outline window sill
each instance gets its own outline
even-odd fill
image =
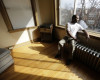
[[[18,32],[30,29],[37,28],[37,26],[33,26],[35,27],[31,27],[18,29],[7,31],[10,33]]]
[[[90,36],[90,38],[100,40],[100,33],[92,31],[93,30],[86,30]],[[84,35],[83,32],[78,32],[79,34]]]
[[[86,30],[90,36],[91,38],[100,40],[100,32],[95,32],[91,30]],[[63,26],[56,26],[55,28],[63,29],[64,31],[65,27]],[[78,34],[84,35],[81,31],[77,33],[80,33]]]
[[[65,27],[63,26],[56,26],[55,28],[65,29]]]

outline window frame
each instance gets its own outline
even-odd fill
[[[10,32],[22,31],[26,29],[28,29],[31,28],[29,29],[33,28],[33,26],[31,27],[25,28],[13,29],[13,27],[9,17],[6,9],[4,4],[2,0],[0,0],[0,11],[6,25],[9,33]],[[30,0],[32,9],[32,13],[34,20],[35,26],[34,27],[38,26],[37,25],[36,19],[35,8],[34,3],[36,2],[34,0]]]
[[[61,27],[65,28],[64,27],[63,25],[59,25],[59,4],[60,0],[55,0],[55,25]],[[75,3],[76,5],[76,0],[74,0],[74,10],[73,14],[77,13],[76,12],[76,7]]]
[[[55,24],[56,28],[65,29],[65,26],[63,25],[59,25],[59,0],[55,0]],[[86,30],[89,34],[89,35],[100,39],[100,32],[95,32],[92,30]],[[78,2],[75,0],[74,1],[74,15],[76,13],[76,9],[77,9],[75,4]],[[80,33],[80,32],[79,31],[79,33]]]

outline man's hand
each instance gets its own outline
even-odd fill
[[[86,37],[87,42],[90,38],[90,36],[88,34]]]
[[[89,38],[90,40],[90,37],[86,30],[82,30],[86,35],[86,36],[87,42]]]
[[[77,42],[80,42],[80,40],[78,39],[73,39]]]
[[[90,39],[90,36],[88,34],[86,38],[89,39]]]

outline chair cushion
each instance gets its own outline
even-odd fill
[[[0,68],[7,64],[10,60],[13,60],[11,55],[9,54],[5,55],[4,57],[0,58]]]
[[[4,48],[0,48],[0,58],[4,57],[5,55],[10,54],[10,50]]]

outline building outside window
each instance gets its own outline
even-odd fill
[[[69,0],[71,1],[67,0],[59,0],[59,25],[66,25],[66,23],[70,21],[72,16],[74,12],[74,0]]]
[[[59,25],[61,25],[65,26],[67,23],[68,22],[70,21],[73,14],[75,14],[79,15],[82,19],[82,20],[86,21],[85,22],[88,26],[87,30],[88,29],[96,32],[100,32],[100,0],[59,0]]]

